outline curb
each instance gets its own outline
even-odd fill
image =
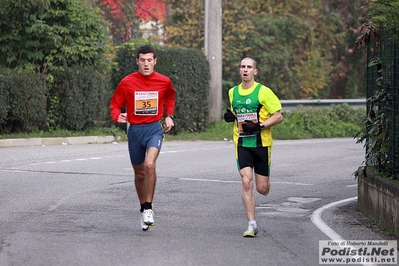
[[[60,145],[67,145],[90,144],[96,144],[111,143],[119,140],[113,136],[86,136],[82,137],[71,137],[49,138],[37,138],[15,139],[0,139],[0,147],[13,147],[34,146]]]

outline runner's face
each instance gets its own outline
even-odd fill
[[[255,79],[254,78],[254,77],[257,73],[257,69],[254,68],[254,63],[252,59],[250,59],[246,58],[241,61],[240,70],[240,74],[243,82],[248,82]]]
[[[157,59],[155,58],[153,53],[147,53],[145,54],[139,54],[139,58],[137,59],[136,60],[136,64],[137,62],[139,68],[139,72],[146,76],[151,75],[154,70],[154,66],[156,65]]]

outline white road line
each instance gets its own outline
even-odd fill
[[[48,164],[63,163],[67,163],[75,161],[79,161],[94,160],[101,160],[105,158],[101,157],[92,157],[90,158],[81,158],[66,160],[55,161],[51,161],[39,163],[34,163],[30,164],[31,166],[43,164]]]
[[[340,236],[332,229],[323,222],[321,218],[322,213],[326,210],[341,204],[356,200],[358,198],[356,197],[352,197],[354,198],[350,198],[343,200],[330,203],[319,208],[314,211],[311,217],[312,222],[325,234],[331,239],[334,240],[343,240],[341,236]]]
[[[210,182],[230,183],[241,183],[242,181],[235,180],[233,181],[225,180],[209,179],[205,179],[187,178],[179,178],[179,180],[193,181]],[[271,184],[287,184],[291,185],[308,186],[312,186],[313,184],[302,183],[292,182],[271,182]],[[132,170],[132,168],[128,168],[130,169],[124,169],[127,170]]]
[[[306,183],[290,182],[270,182],[273,184],[287,184],[298,185],[307,186],[311,186],[315,184],[312,184]]]
[[[127,155],[122,155],[118,156],[113,156],[99,157],[83,158],[79,158],[67,160],[53,161],[44,162],[36,163],[32,163],[28,165],[34,166],[44,164],[53,164],[63,162],[83,161],[90,160],[101,160],[105,158],[125,157]],[[186,150],[188,149],[180,150],[175,150],[165,151],[161,151],[160,154],[172,153],[176,153],[185,152],[203,150],[218,149],[225,148],[223,147],[210,147],[208,148],[204,148],[192,149]]]
[[[332,240],[345,241],[343,238],[327,225],[322,221],[321,216],[324,211],[328,209],[351,201],[357,200],[357,197],[351,197],[353,198],[349,198],[342,200],[330,203],[319,208],[314,211],[311,216],[311,220],[314,225],[315,225],[325,234]],[[374,264],[368,264],[366,265],[373,266],[377,266]],[[355,247],[351,247],[352,249],[356,249]]]
[[[221,180],[207,179],[203,179],[187,178],[179,178],[179,180],[195,181],[208,182],[212,182],[229,183],[241,183],[241,181],[229,181]]]

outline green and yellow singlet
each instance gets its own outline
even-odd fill
[[[241,84],[230,89],[228,94],[232,110],[235,112],[237,118],[234,124],[234,134],[233,139],[236,147],[241,146],[251,148],[272,146],[273,144],[272,133],[271,128],[265,128],[254,134],[248,135],[242,132],[242,124],[246,120],[250,120],[256,123],[265,121],[274,113],[282,109],[280,101],[271,89],[259,83],[255,82],[252,87],[244,90]]]

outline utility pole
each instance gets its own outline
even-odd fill
[[[210,67],[211,77],[209,85],[210,85],[209,102],[209,121],[221,121],[222,87],[222,0],[205,0],[205,10],[204,15],[205,15],[204,28],[204,45],[205,51]]]

